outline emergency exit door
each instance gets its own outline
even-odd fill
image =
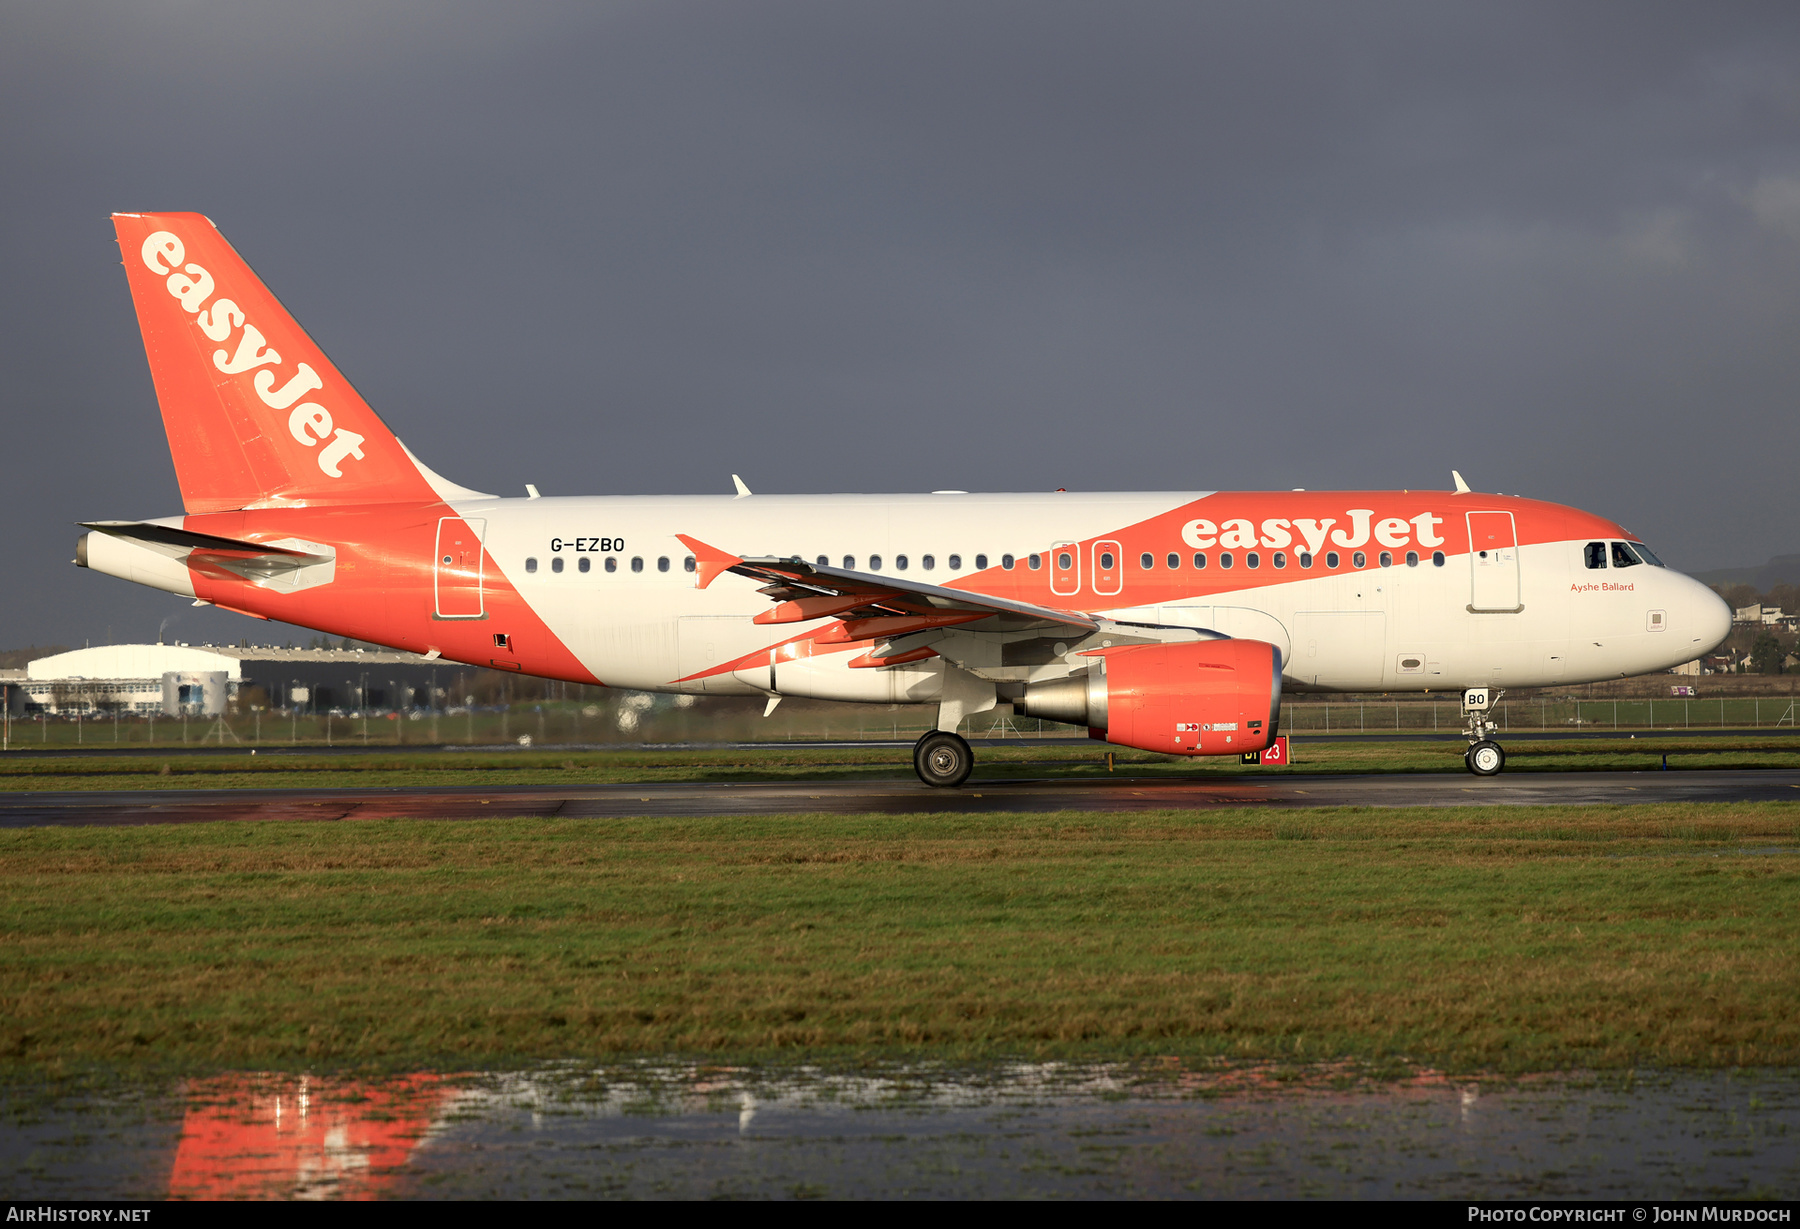
[[[1078,543],[1065,541],[1054,544],[1050,553],[1051,579],[1051,589],[1054,594],[1065,596],[1075,595],[1080,590],[1081,576],[1081,551]]]
[[[1522,609],[1518,551],[1513,513],[1494,511],[1490,512],[1470,512],[1466,514],[1470,547],[1469,554],[1472,572],[1470,612],[1518,613]]]
[[[485,619],[483,580],[484,555],[482,541],[485,531],[485,519],[466,520],[456,517],[440,518],[438,526],[434,572],[435,617],[443,619]]]

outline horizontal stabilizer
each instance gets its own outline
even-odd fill
[[[239,551],[278,556],[291,556],[302,559],[311,557],[308,552],[294,549],[209,535],[155,522],[98,521],[80,523],[83,528],[131,539],[147,544],[153,543],[174,548],[179,553],[200,549],[220,551]]]
[[[335,578],[336,548],[290,537],[270,542],[257,542],[195,532],[179,526],[157,521],[110,521],[81,523],[89,532],[77,542],[77,564],[120,576],[148,583],[134,573],[147,567],[158,572],[171,565],[204,575],[240,578],[265,589],[293,592],[329,583]],[[162,568],[131,556],[156,556],[165,562]],[[89,539],[98,534],[108,546],[101,550]]]

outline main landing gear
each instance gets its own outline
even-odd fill
[[[942,788],[953,788],[961,785],[970,774],[973,766],[973,754],[968,742],[953,732],[935,730],[926,732],[915,744],[913,759],[916,773],[926,785]]]
[[[1468,688],[1463,692],[1462,711],[1466,719],[1465,734],[1470,744],[1465,753],[1465,765],[1472,774],[1491,777],[1501,772],[1505,764],[1505,753],[1501,745],[1489,736],[1499,727],[1488,716],[1494,704],[1503,693],[1485,688]]]

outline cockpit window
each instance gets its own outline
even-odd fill
[[[1611,563],[1613,568],[1622,568],[1639,565],[1642,561],[1629,543],[1614,540],[1611,544]]]
[[[1646,546],[1640,542],[1632,544],[1632,548],[1635,552],[1644,562],[1653,566],[1663,567],[1667,566]]]
[[[1587,569],[1602,569],[1606,568],[1607,550],[1606,542],[1588,542],[1584,550],[1584,561]]]

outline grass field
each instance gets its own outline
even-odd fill
[[[775,749],[681,749],[566,751],[405,749],[327,755],[292,752],[181,754],[126,756],[98,752],[0,757],[0,790],[386,787],[598,784],[667,781],[738,781],[845,777],[912,778],[909,747],[824,748],[799,745]],[[1671,768],[1800,768],[1800,738],[1747,734],[1734,737],[1679,737],[1566,741],[1507,739],[1508,772],[1659,769],[1665,752]],[[1296,763],[1284,768],[1246,766],[1231,758],[1190,760],[1112,747],[1115,774],[1204,778],[1224,775],[1463,771],[1461,741],[1383,743],[1304,738],[1295,744]],[[976,779],[1104,776],[1109,772],[1105,744],[1069,746],[999,743],[976,745]]]
[[[679,1052],[735,1056],[1181,1055],[1312,1061],[1338,1057],[1505,1071],[1648,1065],[1794,1063],[1800,1052],[1800,804],[1751,805],[1018,815],[235,824],[0,831],[0,1076],[100,1068],[152,1070],[463,1067],[555,1058]]]

